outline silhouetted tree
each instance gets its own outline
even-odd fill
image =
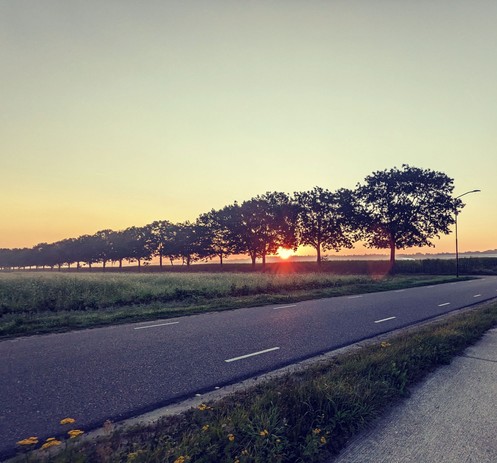
[[[203,245],[204,243],[203,238],[205,231],[203,226],[186,221],[186,222],[173,225],[174,234],[172,250],[174,248],[174,255],[182,259],[183,263],[189,266],[193,263],[207,256]]]
[[[141,269],[141,265],[142,261],[150,261],[153,254],[151,232],[148,226],[143,227],[130,227],[124,230],[124,237],[126,249],[126,259],[130,262],[136,261],[138,265],[138,269]]]
[[[249,255],[254,267],[257,258],[262,258],[263,267],[265,267],[267,255],[275,254],[279,247],[291,248],[296,249],[297,245],[296,226],[298,209],[286,193],[276,192],[267,192],[267,193],[245,201],[240,206],[236,203],[228,208],[226,212],[229,216],[230,230],[233,242],[237,243],[237,251]]]
[[[124,259],[128,258],[128,245],[129,237],[125,230],[121,230],[117,231],[113,231],[109,238],[110,242],[110,253],[109,257],[112,262],[118,262],[120,271],[122,268],[122,264]]]
[[[454,223],[454,211],[462,206],[462,202],[453,198],[453,179],[449,178],[445,173],[403,165],[401,169],[396,168],[375,172],[365,178],[365,183],[357,186],[358,212],[365,243],[369,248],[390,249],[390,263],[394,265],[396,249],[403,249],[415,246],[434,246],[430,240],[443,234],[450,233],[449,227]]]
[[[98,262],[102,263],[103,270],[105,271],[106,265],[109,260],[111,260],[112,252],[112,244],[113,230],[107,229],[96,232],[92,237],[92,246],[96,256]]]
[[[93,264],[99,262],[100,258],[99,251],[100,238],[94,235],[85,234],[77,238],[74,243],[74,247],[76,260],[79,268],[81,261],[86,263],[91,271]]]
[[[348,190],[340,190],[334,192],[318,187],[308,191],[294,193],[295,199],[299,207],[298,218],[298,232],[300,244],[312,246],[317,251],[317,263],[321,265],[321,251],[332,250],[338,251],[343,248],[352,248],[355,240],[354,231],[354,209],[352,201],[353,194]]]
[[[56,250],[57,260],[57,264],[60,270],[63,265],[67,265],[70,269],[72,263],[75,261],[73,254],[74,239],[68,238],[54,243]]]
[[[220,265],[223,265],[223,259],[228,256],[237,252],[237,243],[233,241],[230,229],[230,222],[231,216],[229,212],[229,207],[218,210],[212,210],[207,213],[201,214],[196,223],[203,228],[203,232],[201,238],[203,240],[202,247],[205,257],[219,257]]]
[[[159,257],[159,263],[161,270],[163,267],[163,257],[168,257],[172,264],[174,259],[176,256],[174,247],[176,230],[172,223],[166,220],[159,221],[155,221],[149,225],[151,236],[151,245],[153,252],[153,254]]]
[[[45,268],[47,266],[53,269],[56,264],[57,266],[58,260],[56,245],[54,243],[50,244],[46,243],[39,243],[33,247],[33,251],[31,256],[33,264],[37,267]]]

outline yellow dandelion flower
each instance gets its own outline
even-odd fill
[[[267,429],[263,429],[265,430],[259,432],[259,435],[262,437],[266,437],[270,434],[269,433]]]
[[[50,440],[46,439],[48,440],[41,446],[41,449],[47,449],[51,447],[57,446],[62,444],[62,442],[54,438],[50,438]]]
[[[34,436],[31,436],[31,437],[21,440],[16,443],[19,445],[26,446],[30,445],[34,445],[38,443],[38,438]]]
[[[230,442],[232,442],[236,439],[235,438],[234,434],[230,433],[229,435],[228,433],[228,438]]]
[[[204,431],[204,432],[208,430],[209,429],[209,425],[207,424],[202,427],[202,431]]]
[[[73,418],[68,417],[63,419],[60,422],[61,425],[70,424],[74,423],[76,420]]]
[[[382,343],[380,344],[382,348],[386,348],[391,346],[391,344],[389,342],[383,341],[384,342],[380,342]]]
[[[321,429],[319,428],[315,428],[313,431],[314,434],[317,435],[321,433]]]
[[[68,435],[69,435],[71,439],[74,438],[75,438],[84,433],[84,431],[77,429],[72,430],[68,431]]]
[[[321,444],[324,444],[322,445],[326,444],[327,441],[325,437],[323,435],[320,440]]]
[[[184,456],[180,456],[173,462],[176,463],[185,463],[186,459]]]
[[[198,408],[199,410],[203,411],[208,409],[207,405],[203,403],[199,405]]]

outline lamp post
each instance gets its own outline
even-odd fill
[[[458,211],[456,206],[455,211],[455,226],[456,248],[456,276],[458,279],[459,275],[459,266],[458,247],[458,225],[457,221],[458,217]],[[479,192],[482,190],[476,189],[464,193],[454,198],[455,199],[461,198],[463,196],[473,193]]]

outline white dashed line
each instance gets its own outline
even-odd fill
[[[439,304],[438,307],[442,307],[445,306],[450,305],[450,302],[446,302],[446,303]]]
[[[225,362],[228,363],[244,359],[250,357],[260,355],[269,352],[274,351],[280,349],[280,347],[272,347],[274,348],[267,349],[265,350],[252,353],[237,357],[229,359],[226,359]]]
[[[292,305],[290,305],[275,307],[273,307],[273,310],[276,310],[286,308],[296,307],[296,304]]]
[[[169,323],[165,323],[152,325],[137,327],[133,328],[136,330],[144,329],[149,328],[164,326],[172,325],[180,323],[178,322],[167,322]]]
[[[477,294],[473,296],[474,298],[482,296],[480,295],[482,294]]]
[[[352,295],[354,296],[350,296],[347,298],[352,299],[361,298],[364,296],[360,295]]]
[[[397,317],[393,316],[391,317],[390,317],[383,319],[375,321],[374,323],[380,323],[391,320],[396,318]]]
[[[398,292],[403,292],[406,290],[404,289],[398,289],[400,290],[395,290],[395,292],[400,293]]]

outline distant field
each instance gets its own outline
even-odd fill
[[[17,272],[13,273],[0,273],[0,337],[50,332],[118,323],[173,317],[208,311],[229,309],[318,298],[387,290],[451,281],[452,277],[410,275],[379,278],[365,275],[348,275],[340,276],[327,273],[191,273],[132,274],[102,273]]]
[[[456,275],[456,264],[455,259],[443,259],[439,258],[427,259],[402,259],[398,258],[392,271],[388,260],[333,260],[323,261],[319,268],[315,261],[289,261],[270,262],[266,264],[265,273],[326,273],[340,275],[368,275],[380,277],[388,273],[403,274]],[[139,273],[189,273],[262,273],[263,267],[259,262],[255,267],[247,263],[229,262],[221,265],[213,261],[206,263],[197,263],[191,266],[181,265],[164,265],[162,269],[157,265],[142,265]],[[459,268],[460,274],[472,275],[481,274],[497,275],[497,257],[466,257],[459,259]],[[84,267],[77,269],[75,267],[62,269],[62,273],[80,274],[89,273],[102,273],[103,269],[97,265],[92,268]],[[136,265],[128,265],[121,268],[114,266],[107,266],[104,272],[108,274],[121,273],[135,273],[139,270]],[[27,270],[33,273],[42,272],[42,270]],[[43,272],[51,272],[49,269]]]

